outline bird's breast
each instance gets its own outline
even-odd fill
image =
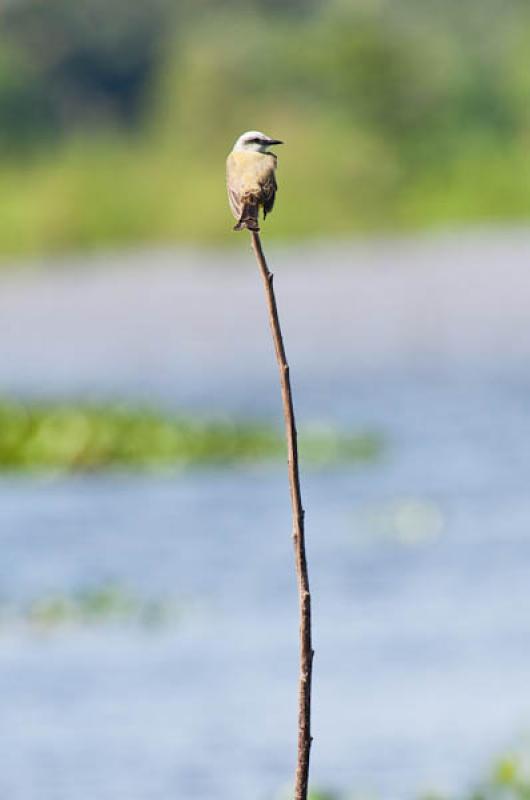
[[[228,156],[227,163],[227,180],[231,188],[241,193],[254,192],[259,190],[263,185],[269,181],[276,167],[276,158],[271,154],[267,154],[252,152],[237,151],[232,153]]]

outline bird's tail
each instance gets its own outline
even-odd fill
[[[258,220],[259,204],[255,199],[245,201],[241,215],[237,223],[234,227],[235,232],[246,228],[250,231],[258,232],[260,229]]]

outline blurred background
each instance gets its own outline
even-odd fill
[[[400,230],[458,223],[525,219],[530,209],[528,168],[529,10],[524,0],[469,0],[464,5],[454,0],[353,0],[341,2],[172,2],[168,0],[89,2],[10,0],[3,5],[0,74],[0,245],[2,253],[27,253],[157,241],[227,242],[223,179],[224,156],[239,132],[253,126],[281,133],[290,148],[282,166],[282,209],[268,235],[280,238]]]
[[[312,800],[523,800],[529,796],[530,474],[530,160],[530,7],[522,0],[343,0],[218,2],[7,0],[0,10],[0,438],[0,796],[15,800],[249,800],[286,800],[294,772],[298,658],[298,618],[279,392],[262,291],[246,234],[234,235],[224,187],[224,158],[241,131],[256,128],[281,139],[277,207],[262,229],[286,336],[301,439],[302,475],[314,609],[315,671]]]

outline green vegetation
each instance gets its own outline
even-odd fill
[[[195,3],[139,0],[134,11],[122,0],[93,4],[90,16],[67,0],[23,0],[0,12],[3,24],[0,40],[0,251],[4,255],[155,241],[235,242],[224,192],[224,156],[238,133],[249,127],[261,128],[287,141],[281,153],[279,209],[267,225],[267,236],[280,238],[423,227],[461,222],[525,219],[530,215],[530,161],[526,152],[530,123],[527,98],[530,87],[530,7],[522,0],[474,0],[437,3],[433,0],[343,0],[276,3],[202,0]]]
[[[475,789],[465,796],[464,800],[530,800],[530,768],[527,752],[518,752],[501,758],[494,766],[489,776]],[[423,800],[453,800],[440,795],[430,795]]]
[[[309,800],[339,800],[338,795],[332,792],[324,791],[316,790],[318,791],[311,791],[309,795]]]
[[[283,457],[285,447],[281,431],[266,425],[247,422],[204,421],[178,416],[167,416],[150,410],[116,406],[48,405],[30,404],[26,405],[4,401],[0,406],[0,471],[83,471],[109,469],[180,469],[193,466],[224,465],[274,460]],[[345,435],[331,429],[302,432],[300,446],[302,459],[309,465],[324,466],[344,462],[370,462],[381,453],[381,440],[373,434]]]
[[[521,751],[501,758],[494,766],[489,776],[474,789],[461,795],[457,798],[433,793],[422,796],[421,800],[530,800],[530,764],[527,752]],[[310,795],[310,800],[363,800],[363,795],[356,794],[344,795],[330,791],[313,791]]]
[[[114,583],[110,583],[77,591],[71,594],[59,593],[50,594],[18,606],[0,601],[0,630],[17,626],[26,627],[33,631],[50,631],[66,627],[76,627],[132,624],[143,627],[151,628],[166,624],[175,618],[176,613],[171,603],[162,599],[145,599],[127,588]]]

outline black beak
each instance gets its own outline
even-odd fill
[[[284,142],[280,140],[273,139],[269,139],[267,143],[268,145],[272,145],[283,144]]]

